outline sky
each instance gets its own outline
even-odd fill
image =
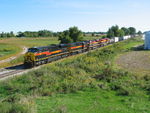
[[[0,0],[0,32],[7,32],[12,31],[16,32],[21,31],[36,31],[45,29],[53,31],[62,31],[68,29],[69,27],[76,26],[81,30],[86,32],[89,31],[94,31],[98,32],[101,31],[107,31],[110,26],[114,25],[118,25],[121,27],[135,27],[137,30],[146,31],[150,30],[150,0]]]

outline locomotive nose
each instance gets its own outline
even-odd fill
[[[27,52],[25,55],[25,62],[33,62],[34,60],[34,54],[30,52]]]
[[[27,52],[24,57],[24,64],[25,68],[33,67],[34,62],[35,60],[34,53],[28,52]]]

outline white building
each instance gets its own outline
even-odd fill
[[[144,49],[150,49],[150,31],[148,32],[146,32],[145,37],[145,42]]]
[[[142,35],[142,40],[145,40],[145,34]]]
[[[123,39],[123,40],[127,40],[128,38],[128,36],[124,36]]]
[[[132,37],[129,35],[126,36],[125,37],[124,35],[123,40],[126,40]]]
[[[118,42],[119,41],[119,37],[114,37],[114,42]]]

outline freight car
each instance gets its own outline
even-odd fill
[[[85,41],[72,43],[66,44],[53,44],[49,46],[37,47],[29,48],[27,53],[25,54],[24,59],[24,65],[26,68],[30,68],[36,66],[48,63],[65,57],[81,53],[89,51],[106,45],[109,43],[110,43],[110,39],[106,38],[105,39],[101,39]]]

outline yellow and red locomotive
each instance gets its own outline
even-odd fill
[[[66,44],[59,44],[55,45],[55,44],[49,46],[37,47],[29,48],[27,53],[25,54],[24,59],[24,66],[27,68],[36,66],[50,62],[72,55],[81,53],[94,49],[107,45],[109,43],[109,39],[107,38],[103,39],[93,40],[78,42]]]

